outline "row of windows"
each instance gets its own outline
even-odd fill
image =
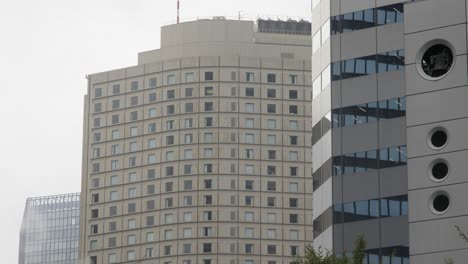
[[[116,186],[123,183],[118,175],[111,175],[109,178],[109,186]],[[299,167],[292,166],[285,169],[288,169],[287,175],[282,176],[293,176],[291,177],[299,176]],[[279,175],[277,172],[277,166],[273,165],[266,166],[266,171],[268,176],[275,176]],[[146,178],[149,180],[153,180],[157,178],[156,171],[155,169],[148,169],[146,173]],[[128,183],[133,183],[137,182],[137,173],[136,171],[129,172],[127,177]],[[194,173],[192,164],[185,164],[183,167],[183,172],[186,176]],[[99,178],[93,178],[91,181],[91,189],[100,188],[102,185]],[[193,186],[192,180],[184,180],[183,187],[184,190],[192,190]],[[245,180],[245,190],[254,190],[254,181],[250,180]],[[204,180],[204,188],[209,189],[208,187],[212,184],[211,180]],[[232,179],[231,184],[231,189],[235,189],[236,185],[236,181]],[[173,176],[174,174],[173,168],[165,171],[168,173],[173,173],[167,176]],[[231,171],[235,174],[236,165],[234,164]]]
[[[281,207],[281,199],[277,197],[264,197],[264,203],[266,207]],[[284,206],[288,206],[288,208],[299,208],[299,198],[289,198]],[[131,202],[126,204],[126,214],[132,214],[137,212],[137,203]],[[254,207],[254,196],[243,196],[243,206],[250,207]],[[184,196],[181,202],[181,206],[177,208],[187,206],[193,206],[193,196]],[[212,205],[215,203],[212,195],[202,195],[202,205]],[[164,202],[162,206],[166,209],[174,208],[174,198],[170,197],[163,200]],[[156,204],[155,200],[146,200],[144,204],[146,205],[146,210],[149,211],[156,210]],[[188,222],[195,221],[192,212],[187,211],[183,213],[183,222]],[[118,216],[118,206],[109,206],[108,216],[111,217]],[[99,218],[99,209],[91,209],[91,219]],[[236,204],[236,197],[232,196],[231,202],[232,206]],[[93,204],[99,202],[96,198],[96,194],[94,194],[92,200]],[[235,221],[235,214],[233,217]],[[112,191],[110,196],[112,197]],[[280,203],[277,201],[280,200]]]
[[[363,173],[373,169],[381,169],[399,166],[403,166],[407,164],[407,146],[398,146],[396,147],[391,147],[378,150],[373,150],[333,157],[333,175],[339,175],[359,173]]]
[[[402,196],[399,196],[386,198],[366,200],[334,205],[334,218],[333,223],[338,224],[357,221],[372,219],[380,217],[389,217],[404,216],[408,215],[408,198],[406,194]]]
[[[328,114],[324,117],[313,127],[312,134],[312,144],[317,143],[323,135],[324,135],[332,128],[337,128],[356,125],[365,124],[382,120],[397,118],[406,116],[406,97],[400,97],[391,99],[351,106],[335,109],[332,110],[332,115]]]
[[[161,216],[161,223],[158,225],[168,225],[177,223],[175,215],[172,213],[167,213]],[[287,214],[287,224],[295,225],[299,224],[299,214]],[[147,227],[151,227],[156,225],[155,216],[153,215],[146,215],[143,225]],[[255,212],[244,212],[242,220],[244,222],[248,222],[252,223],[255,222]],[[203,211],[201,217],[202,221],[214,221],[214,215],[213,211]],[[277,224],[277,213],[267,213],[266,221],[263,223],[270,224]],[[131,230],[137,228],[137,220],[132,218],[126,221],[126,230]],[[113,221],[108,222],[108,232],[118,232],[117,222]],[[90,224],[90,234],[99,234],[99,224]],[[191,238],[192,228],[184,228],[183,234],[184,234],[183,238]],[[186,236],[186,231],[189,232],[190,236]],[[232,236],[237,236],[237,233],[232,233]],[[282,217],[286,216],[283,213],[281,216]]]
[[[137,167],[141,165],[137,157],[128,157],[128,166],[119,166],[119,160],[110,160],[110,167],[107,169],[103,168],[102,164],[98,162],[92,164],[91,173],[95,174],[104,172],[109,171],[115,171],[124,169],[133,168]],[[167,151],[165,161],[158,161],[155,154],[148,154],[147,159],[147,165],[152,165],[159,164],[164,162],[179,161],[179,159],[176,160],[175,156],[173,151]],[[255,164],[246,164],[241,167],[239,173],[250,175],[258,174],[258,165],[256,169]],[[202,164],[200,170],[199,168],[199,173],[206,174],[216,173],[216,172],[212,163],[205,163],[207,164]],[[288,158],[283,161],[296,162],[304,162],[300,159],[300,155],[298,151],[289,151],[287,156]],[[174,166],[166,166],[165,169],[165,175],[166,177],[175,175]],[[184,175],[193,174],[193,167],[188,163],[184,169]],[[276,171],[272,166],[269,171],[267,166],[267,173],[272,176],[276,176]],[[236,169],[234,167],[234,172],[231,168],[231,173],[236,173]],[[279,160],[275,158],[265,159],[266,160]],[[276,157],[276,154],[268,156],[271,157]]]
[[[139,146],[143,143],[135,141],[128,142],[128,147],[127,151],[122,151],[122,144],[112,144],[108,150],[108,156],[113,155],[117,155],[125,153],[130,153],[144,150],[157,148],[157,142],[155,138],[148,138],[146,148]],[[243,144],[254,144],[258,143],[255,139],[255,134],[250,133],[246,133],[243,138]],[[288,140],[285,146],[298,146],[299,142],[299,136],[294,135],[292,136],[288,136]],[[203,133],[203,139],[202,143],[216,143],[213,133]],[[194,137],[192,133],[183,134],[183,144],[194,144]],[[276,145],[278,141],[277,139],[277,135],[267,135],[265,144],[272,145]],[[203,148],[203,151],[200,150],[200,156],[202,152],[204,157],[213,157],[214,153],[214,148]],[[245,153],[244,158],[251,159],[255,158],[255,153],[254,149],[246,149],[242,151]],[[190,159],[194,157],[194,151],[191,149],[185,149],[183,152],[183,159]],[[175,135],[168,135],[166,138],[165,146],[170,146],[175,144]],[[92,158],[100,158],[102,147],[93,147],[93,154]],[[120,138],[120,130],[113,130],[111,134],[111,140],[117,140]],[[268,159],[276,159],[277,154],[275,150],[267,150]],[[231,157],[236,157],[236,148],[231,148]],[[195,153],[199,152],[195,149]]]
[[[177,99],[176,93],[176,89],[171,89],[166,91],[166,97],[161,101],[166,102],[169,100]],[[111,105],[110,109],[113,110],[121,109],[123,106],[121,103],[122,99],[114,99],[110,101]],[[130,97],[129,105],[130,107],[137,106],[142,103],[140,101],[140,96],[136,95]],[[266,91],[266,98],[278,98],[277,93],[277,89],[272,88],[268,88]],[[254,92],[258,89],[247,87],[244,92],[245,97],[254,97],[259,95]],[[195,88],[187,87],[189,88],[184,88],[184,94],[186,98],[191,98],[195,96],[194,91]],[[298,90],[288,90],[288,99],[294,100],[299,98]],[[214,87],[205,87],[203,95],[208,97],[210,96],[214,96]],[[150,92],[147,97],[149,103],[155,103],[157,100],[157,96],[156,92]],[[94,104],[94,113],[98,113],[103,111],[102,102],[98,102]],[[235,91],[230,96],[236,96],[236,90],[232,90]]]
[[[403,166],[407,165],[407,147],[405,146],[398,146],[380,149],[381,150],[373,150],[355,153],[333,157],[326,162],[317,170],[313,174],[313,191],[317,189],[332,176],[359,173],[364,173],[370,170],[379,169],[383,169],[392,167]]]
[[[244,120],[243,127],[247,129],[252,128],[259,128],[255,124],[255,118],[245,118]],[[203,124],[205,128],[215,127],[215,117],[205,117],[203,120]],[[287,129],[292,130],[299,130],[299,120],[287,120]],[[277,120],[273,119],[268,119],[266,123],[266,129],[279,129]],[[138,131],[140,127],[136,126],[131,126],[133,127],[129,127],[128,136],[126,137],[135,137],[140,135]],[[187,118],[183,120],[183,124],[185,129],[194,128],[194,122],[193,118]],[[156,123],[147,123],[147,134],[156,133]],[[93,132],[93,143],[99,143],[102,139],[102,132]],[[110,140],[115,140],[120,139],[120,131],[117,129],[112,131],[110,135]],[[175,120],[167,120],[166,123],[166,130],[170,131],[175,129]],[[231,127],[237,127],[237,121],[234,117],[231,120]],[[234,137],[234,142],[235,142],[236,135],[237,134],[233,133]]]
[[[282,114],[299,115],[300,108],[298,105],[289,105],[283,109]],[[243,113],[257,113],[258,110],[255,103],[244,103]],[[157,116],[157,108],[149,108],[147,110],[146,119],[166,117],[168,116],[163,115]],[[265,109],[266,113],[273,114],[279,113],[279,109],[276,104],[266,104]],[[138,121],[141,111],[136,110],[134,111],[128,112],[128,121],[131,122]],[[121,119],[121,114],[112,114],[110,120],[112,125],[120,124],[125,121]],[[194,107],[194,103],[186,103],[182,106],[185,113],[195,113]],[[214,106],[213,102],[204,102],[203,112],[214,112]],[[93,122],[94,128],[100,128],[103,124],[103,118],[99,117],[94,117]],[[174,115],[178,113],[176,113],[175,105],[166,105],[166,115]],[[232,108],[230,109],[234,112],[237,111],[237,103],[232,103]],[[100,108],[100,103],[94,106]]]
[[[366,200],[340,204],[337,204],[327,209],[327,210],[314,220],[313,224],[314,230],[314,238],[318,237],[320,234],[333,224],[340,224],[352,222],[379,218],[384,217],[389,217],[408,216],[408,199],[407,195],[398,196],[385,198]]]
[[[389,264],[410,264],[409,257],[409,246],[394,246],[392,247],[387,247],[378,249],[374,249],[366,250],[366,256],[364,264],[382,264],[380,263]]]
[[[202,243],[202,247],[199,253],[212,253],[214,250],[214,246],[210,243]],[[176,254],[173,250],[172,246],[168,245],[163,248],[161,256],[172,256]],[[266,254],[270,255],[274,255],[279,254],[277,249],[277,245],[266,245]],[[132,250],[128,250],[126,253],[126,261],[132,261],[137,260],[136,251]],[[118,258],[116,253],[109,253],[107,257],[108,264],[119,263]],[[149,259],[157,257],[154,252],[153,248],[147,247],[145,250],[145,259]],[[192,254],[192,244],[182,244],[182,254]],[[248,254],[254,254],[254,244],[245,244],[243,253]],[[299,246],[290,246],[289,252],[291,256],[295,256],[299,254]],[[97,256],[90,256],[90,264],[97,264]],[[231,253],[237,253],[235,249],[236,244],[231,244],[230,249]],[[211,259],[203,259],[202,264],[212,264]],[[254,264],[254,260],[245,260],[242,264]],[[191,260],[183,260],[181,264],[192,264]],[[276,264],[276,261],[268,261],[267,264]],[[171,260],[166,262],[163,262],[163,264],[172,264]],[[236,263],[238,262],[232,261],[230,263]],[[97,244],[97,242],[90,241]]]
[[[270,228],[262,235],[263,239],[268,239],[274,240],[279,239],[278,233],[278,229]],[[177,239],[175,230],[171,229],[163,230],[163,241],[172,240]],[[200,231],[203,237],[213,237],[215,232],[215,227],[201,227]],[[295,241],[299,240],[299,230],[289,230],[287,234],[288,234],[284,239],[291,241]],[[131,234],[126,236],[126,246],[129,246],[139,244],[136,234]],[[256,236],[253,228],[244,228],[244,233],[242,238],[255,238]],[[107,240],[107,248],[114,248],[118,246],[117,237],[109,237]],[[149,231],[146,235],[146,243],[154,242],[154,233]],[[192,237],[192,229],[186,228],[183,231],[184,238],[188,238]],[[97,240],[90,240],[90,250],[98,250]],[[193,253],[191,251],[187,251],[184,246],[183,254]],[[244,253],[254,253],[251,251],[247,251]],[[249,248],[254,244],[245,244],[250,245]],[[121,242],[122,245],[125,242]]]
[[[362,76],[393,71],[402,70],[404,69],[405,61],[405,49],[400,49],[402,50],[397,50],[374,55],[372,55],[356,58],[335,62],[331,64],[331,77],[333,81],[347,79]]]
[[[372,27],[389,24],[399,23],[403,22],[404,18],[404,11],[403,4],[393,4],[395,5],[381,6],[383,7],[373,8],[367,9],[344,14],[331,17],[331,33],[332,35],[359,30]]]
[[[184,82],[187,83],[196,82],[195,73],[193,72],[188,72],[184,74]],[[175,74],[170,74],[166,76],[165,85],[171,85],[176,84],[176,79],[177,79]],[[245,72],[245,82],[256,82],[256,77],[254,72]],[[130,91],[138,91],[142,86],[139,81],[135,80],[130,82]],[[287,83],[293,85],[298,84],[298,75],[293,74],[289,74]],[[120,84],[112,84],[112,95],[117,95],[122,93],[122,89]],[[158,85],[158,81],[156,77],[148,78],[148,88],[156,88]],[[215,81],[214,72],[208,71],[204,73],[204,81]],[[267,83],[277,83],[277,75],[273,73],[267,73]],[[96,99],[103,96],[103,87],[96,87],[94,93]],[[231,72],[231,81],[237,81],[237,72]]]
[[[210,179],[206,179],[202,181],[202,189],[206,190],[210,190],[214,188],[214,181]],[[248,190],[252,191],[256,190],[254,180],[244,180],[244,190]],[[176,187],[174,186],[174,182],[165,182],[163,190],[167,193],[176,191]],[[189,191],[193,190],[193,180],[183,180],[183,191]],[[277,186],[276,181],[268,181],[266,185],[266,191],[277,191]],[[137,191],[136,187],[129,187],[127,193],[127,198],[137,198]],[[146,194],[151,195],[156,194],[156,185],[152,184],[148,184],[146,187]],[[288,186],[288,192],[298,192],[298,183],[290,182]],[[109,194],[109,201],[115,201],[120,199],[117,191],[111,191]],[[92,203],[98,203],[101,201],[98,194],[92,194]],[[110,182],[111,186],[117,184],[118,180],[118,176],[111,176]],[[93,185],[99,182],[97,177],[96,179],[93,179]],[[136,181],[136,175],[135,179],[131,179],[130,183]]]

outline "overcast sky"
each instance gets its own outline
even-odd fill
[[[136,65],[138,52],[159,48],[160,27],[176,20],[176,0],[0,0],[0,111],[1,115],[0,144],[0,174],[1,179],[0,204],[0,254],[2,263],[17,263],[19,233],[26,197],[40,196],[80,191],[82,141],[83,97],[86,92],[86,74]],[[237,16],[240,10],[243,18],[254,18],[301,17],[308,18],[310,14],[310,0],[181,0],[181,20],[210,16]]]

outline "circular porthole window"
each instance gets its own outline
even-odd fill
[[[443,192],[436,192],[432,197],[430,201],[430,208],[433,213],[438,214],[442,214],[446,213],[450,206],[451,201],[447,193]]]
[[[433,129],[428,138],[428,143],[430,147],[436,150],[441,149],[447,145],[448,139],[448,135],[445,129],[441,128],[435,128],[437,129]]]
[[[436,182],[440,182],[446,179],[449,173],[449,166],[445,160],[437,160],[433,162],[432,162],[429,169],[429,174],[432,180]]]
[[[425,44],[421,49],[418,54],[416,58],[416,62],[419,73],[425,78],[429,80],[437,80],[441,79],[447,75],[453,67],[455,62],[455,58],[452,46],[447,41],[443,40],[434,40]]]

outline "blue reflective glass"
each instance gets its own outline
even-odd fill
[[[388,200],[386,199],[381,199],[380,202],[380,215],[384,217],[389,216]]]
[[[389,216],[400,216],[401,214],[400,201],[396,200],[389,200]]]
[[[370,200],[369,209],[370,213],[368,214],[373,217],[379,217],[379,201],[377,200]]]
[[[343,205],[343,212],[348,213],[354,214],[355,212],[354,203],[346,203],[344,204]]]
[[[369,214],[369,201],[359,201],[357,202],[356,203],[356,214],[359,215],[368,216]]]

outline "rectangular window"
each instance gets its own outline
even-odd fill
[[[205,72],[205,81],[212,81],[214,79],[214,75],[213,72]]]
[[[95,97],[97,98],[102,96],[102,88],[95,88]]]
[[[267,97],[270,98],[276,98],[276,89],[267,89]]]
[[[204,111],[206,112],[210,112],[214,111],[214,103],[212,102],[205,102],[204,105]]]
[[[213,96],[214,94],[214,92],[213,87],[205,87],[205,96]]]
[[[155,88],[157,85],[157,79],[155,78],[150,78],[149,81],[149,88]]]
[[[120,93],[120,84],[114,84],[112,87],[113,94],[115,95]]]
[[[272,181],[268,181],[267,184],[267,191],[276,191],[276,182]]]
[[[255,78],[253,77],[255,77],[253,72],[246,72],[245,74],[246,82],[254,82],[255,80]]]
[[[298,91],[296,90],[290,90],[289,93],[289,99],[297,99],[298,97]]]
[[[166,112],[168,115],[175,114],[175,106],[173,105],[168,105],[166,108]]]
[[[176,82],[176,76],[172,74],[171,75],[167,75],[167,84],[170,85],[175,84]]]
[[[272,119],[268,119],[267,122],[267,128],[270,129],[275,129],[276,127],[276,120]]]
[[[184,120],[185,129],[186,128],[192,128],[193,126],[193,120],[192,118],[188,118]]]
[[[272,73],[268,74],[267,75],[267,82],[270,83],[276,83],[276,74],[270,74]]]
[[[254,95],[254,88],[245,88],[245,96],[249,97],[253,97]]]
[[[289,113],[292,114],[298,114],[298,106],[296,105],[289,105]]]
[[[146,224],[147,228],[149,226],[153,226],[154,224],[154,216],[150,215],[152,216],[147,216],[146,219]]]
[[[112,103],[112,110],[115,110],[120,108],[120,100],[116,99],[117,100],[113,100]]]
[[[135,106],[138,105],[138,96],[133,96],[130,98],[130,102],[131,106]]]
[[[193,103],[185,103],[185,112],[188,113],[192,113],[193,111]]]
[[[267,112],[270,113],[276,113],[276,104],[267,104]]]
[[[248,118],[246,119],[245,120],[245,127],[248,128],[254,128],[254,119]]]
[[[192,97],[193,95],[193,88],[185,88],[185,97]]]
[[[194,82],[195,80],[195,76],[194,72],[187,72],[189,73],[185,73],[185,82]]]
[[[297,84],[298,78],[298,76],[296,75],[289,75],[289,84]]]
[[[255,112],[254,108],[254,104],[252,103],[246,103],[245,106],[245,111],[249,113],[253,113]]]
[[[137,81],[132,81],[130,84],[131,88],[131,91],[135,91],[139,89],[139,82]]]

